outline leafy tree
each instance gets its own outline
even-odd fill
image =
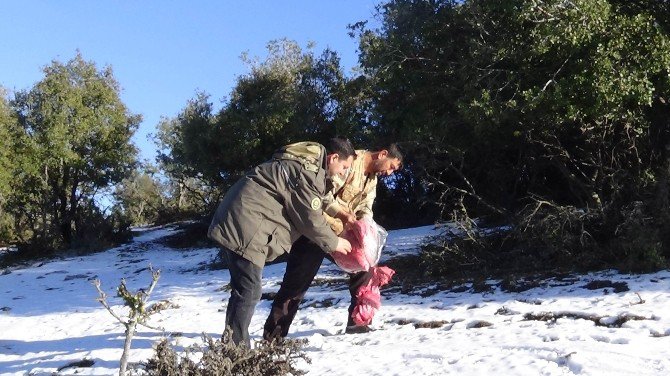
[[[9,187],[9,183],[11,176],[11,165],[10,128],[14,126],[15,119],[12,118],[10,109],[4,92],[0,86],[0,137],[3,141],[0,145],[0,203],[7,194]]]
[[[247,59],[251,69],[250,73],[239,78],[228,102],[219,114],[218,125],[215,135],[224,142],[219,149],[233,152],[238,158],[224,170],[233,171],[243,171],[268,158],[279,145],[305,140],[323,141],[337,134],[352,136],[356,131],[352,125],[352,106],[347,106],[347,81],[341,70],[337,53],[327,50],[318,58],[311,51],[305,52],[294,42],[285,39],[268,43],[269,57],[261,63]]]
[[[493,214],[523,218],[516,229],[529,229],[528,224],[538,224],[542,231],[532,233],[532,238],[554,242],[536,247],[554,247],[559,254],[570,255],[573,249],[614,250],[613,259],[630,256],[633,248],[657,248],[668,211],[668,92],[670,80],[670,47],[667,4],[653,1],[629,2],[600,0],[554,1],[520,0],[421,1],[392,0],[377,8],[383,25],[375,31],[360,25],[356,28],[361,42],[361,63],[372,84],[374,122],[380,134],[415,141],[420,178],[429,184],[435,197],[449,213],[467,216]],[[635,247],[635,228],[657,228],[640,236],[655,239]],[[630,246],[623,251],[615,239],[626,241]],[[559,236],[546,236],[551,230]],[[669,244],[665,239],[666,255]]]
[[[401,192],[393,185],[387,187],[396,191],[393,199],[385,203],[384,208],[398,200],[407,201],[407,208],[422,209],[412,216],[419,217],[423,215],[429,220],[435,219],[425,211],[434,211],[428,202],[451,203],[464,192],[471,192],[473,197],[481,197],[478,192],[472,192],[459,172],[469,148],[478,147],[479,143],[473,143],[473,133],[460,114],[459,100],[463,94],[468,77],[463,65],[472,33],[460,10],[459,1],[391,1],[376,7],[382,25],[376,30],[368,29],[364,21],[352,26],[352,35],[358,34],[360,45],[360,62],[369,87],[365,92],[369,97],[369,113],[373,133],[369,138],[374,139],[402,142],[407,154],[406,167],[402,173],[405,181],[412,184],[415,188]],[[481,145],[481,152],[491,151],[485,145]],[[454,190],[444,190],[444,184],[448,184]],[[450,207],[443,207],[449,215]]]
[[[4,91],[0,86],[0,140],[4,140],[0,144],[0,245],[7,244],[12,240],[13,234],[11,220],[9,214],[5,212],[4,207],[8,199],[10,192],[10,184],[13,174],[15,165],[12,161],[12,130],[16,130],[16,118],[12,116],[12,113]]]
[[[208,212],[218,200],[222,188],[228,187],[230,176],[221,168],[220,161],[228,162],[219,146],[220,140],[214,138],[213,131],[216,117],[213,113],[213,106],[209,101],[209,95],[200,92],[194,99],[190,100],[185,108],[173,119],[162,118],[158,126],[159,131],[156,137],[156,142],[160,151],[157,159],[161,168],[166,174],[167,180],[165,184],[167,199],[165,211],[160,214],[159,222],[172,221],[185,217],[192,217]]]
[[[120,88],[113,76],[111,67],[98,71],[94,63],[85,61],[79,53],[73,59],[64,64],[56,60],[44,68],[44,78],[27,91],[17,93],[13,103],[19,117],[20,131],[16,139],[22,171],[13,181],[9,210],[21,223],[24,230],[34,241],[38,240],[52,246],[71,245],[78,235],[86,233],[86,223],[81,221],[84,202],[92,202],[94,197],[101,190],[122,180],[135,164],[136,150],[130,140],[142,117],[130,113],[120,99]]]
[[[134,171],[130,177],[126,178],[119,184],[116,187],[114,196],[131,223],[135,225],[143,225],[156,223],[161,212],[164,211],[167,204],[163,184],[155,177],[155,173],[149,167],[148,171]]]
[[[327,50],[318,58],[311,50],[303,51],[295,42],[280,40],[268,43],[269,56],[262,62],[245,57],[251,72],[240,77],[230,96],[219,111],[215,112],[207,94],[199,93],[174,119],[162,119],[157,137],[160,150],[159,161],[168,173],[173,186],[193,197],[201,197],[204,207],[210,208],[218,202],[218,196],[245,171],[268,158],[281,145],[304,140],[322,141],[337,134],[352,136],[364,133],[365,114],[358,109],[364,97],[351,95],[364,89],[360,82],[350,82],[341,71],[339,59],[335,53]]]

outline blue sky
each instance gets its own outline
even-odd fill
[[[0,85],[9,91],[28,89],[43,77],[42,68],[54,60],[65,62],[73,58],[78,49],[86,60],[95,62],[99,69],[110,64],[122,88],[121,98],[133,113],[142,113],[144,120],[134,138],[142,159],[154,159],[156,150],[152,142],[147,140],[147,135],[153,133],[161,116],[173,117],[197,91],[208,92],[218,109],[221,100],[228,96],[238,76],[248,72],[240,57],[243,51],[263,59],[268,41],[282,38],[295,39],[304,49],[309,41],[316,42],[315,53],[327,48],[337,51],[347,72],[357,64],[357,41],[347,35],[347,25],[361,20],[372,20],[375,6],[380,0],[322,0],[156,1],[86,1],[63,0],[43,1],[23,0],[1,2],[0,7]]]

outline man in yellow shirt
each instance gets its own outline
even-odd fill
[[[356,157],[345,177],[331,177],[332,188],[324,199],[323,206],[326,221],[337,235],[341,234],[348,225],[363,217],[373,217],[372,206],[376,195],[377,177],[390,175],[402,167],[403,155],[396,144],[391,144],[387,148],[377,151],[356,150]],[[301,237],[294,243],[288,256],[287,265],[281,286],[272,304],[272,308],[264,326],[264,339],[269,340],[286,336],[297,311],[300,303],[316,274],[324,258],[333,259],[306,237]],[[369,272],[350,273],[349,287],[351,298],[346,333],[366,332],[370,329],[366,326],[360,327],[355,326],[351,314],[356,304],[356,295],[359,287],[367,283],[371,276]]]

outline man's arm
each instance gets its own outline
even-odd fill
[[[337,217],[338,213],[343,210],[342,206],[335,200],[333,189],[332,191],[327,192],[322,202],[323,210],[325,213],[332,217]]]
[[[336,199],[336,195],[342,188],[346,183],[349,173],[347,176],[343,178],[338,176],[332,177],[330,179],[331,187],[326,193],[324,197],[323,204],[323,209],[325,213],[332,217],[338,217],[338,213],[346,210],[347,209],[341,206]]]
[[[286,204],[286,210],[291,221],[301,234],[305,236],[321,247],[324,251],[330,253],[336,251],[346,253],[351,250],[351,245],[344,239],[338,237],[330,228],[324,218],[322,208],[323,190],[319,191],[318,187],[312,176],[305,175],[312,174],[308,171],[304,173],[299,173],[295,180],[297,180],[297,185],[291,191]]]

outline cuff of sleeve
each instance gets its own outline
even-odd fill
[[[338,236],[331,232],[333,237],[329,237],[329,239],[323,241],[323,244],[321,244],[321,248],[327,253],[332,253],[337,247],[339,239]]]
[[[324,211],[325,211],[325,213],[332,217],[336,217],[336,216],[341,210],[341,208],[339,204],[335,203],[332,203],[326,207]]]

